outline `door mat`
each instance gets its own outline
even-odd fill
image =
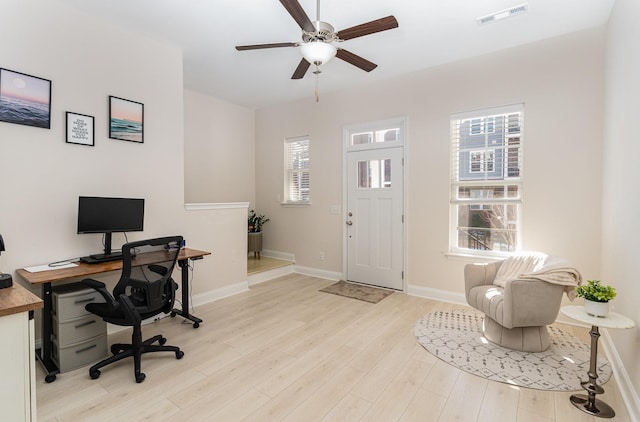
[[[360,285],[361,284],[350,283],[342,280],[338,282],[320,290],[322,292],[328,293],[373,303],[377,303],[393,293],[393,291],[384,289]]]

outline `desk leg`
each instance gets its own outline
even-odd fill
[[[47,374],[45,378],[45,382],[49,383],[54,381],[59,371],[58,367],[52,359],[52,342],[51,338],[52,332],[52,287],[51,283],[44,283],[42,286],[42,296],[43,302],[42,319],[41,348],[36,350],[36,358],[39,360]]]
[[[193,322],[193,327],[198,328],[202,320],[189,313],[189,276],[188,259],[178,260],[178,263],[181,269],[182,298],[182,309],[174,308],[171,312],[172,317],[179,315]]]
[[[588,396],[581,394],[575,394],[570,397],[571,403],[580,410],[592,415],[605,418],[613,418],[615,414],[614,410],[606,403],[596,398],[596,394],[600,394],[604,393],[604,388],[596,384],[597,376],[597,344],[600,336],[598,326],[592,326],[590,333],[591,337],[590,368],[588,374],[589,380],[581,383],[582,387],[588,392]]]

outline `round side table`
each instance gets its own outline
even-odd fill
[[[588,381],[581,382],[581,386],[587,391],[588,395],[580,394],[575,394],[570,397],[571,403],[580,410],[592,415],[605,418],[611,418],[615,416],[614,410],[607,404],[601,400],[596,399],[596,394],[603,394],[604,388],[596,384],[597,376],[597,346],[600,335],[598,327],[618,329],[628,329],[634,327],[634,322],[629,318],[618,313],[611,312],[605,317],[597,317],[587,314],[582,306],[566,306],[561,308],[561,312],[567,316],[578,321],[591,325],[592,327],[590,331],[591,339],[590,362],[590,368],[588,372]]]

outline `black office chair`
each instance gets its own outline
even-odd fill
[[[104,283],[91,279],[84,279],[82,283],[98,291],[105,299],[106,303],[90,303],[85,306],[86,310],[103,318],[106,322],[122,326],[133,326],[132,344],[112,344],[111,349],[111,356],[92,366],[89,370],[90,377],[95,380],[101,375],[99,368],[128,357],[133,357],[136,382],[141,383],[145,378],[145,374],[141,372],[141,354],[160,351],[174,352],[177,360],[185,355],[177,346],[165,346],[166,338],[160,334],[142,342],[141,324],[142,320],[163,313],[169,313],[173,308],[175,293],[178,286],[171,277],[183,240],[182,236],[172,236],[128,243],[122,246],[123,267],[121,276],[111,295],[106,289]],[[153,345],[156,341],[160,345]]]

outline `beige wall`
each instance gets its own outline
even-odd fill
[[[612,302],[616,311],[633,319],[637,326],[631,330],[609,330],[629,378],[619,379],[618,383],[624,385],[629,381],[636,391],[640,391],[640,360],[637,355],[640,348],[640,308],[638,304],[640,289],[637,261],[640,254],[640,244],[638,240],[640,229],[639,213],[640,205],[640,167],[637,162],[640,155],[640,130],[640,74],[640,29],[637,23],[640,18],[640,3],[635,0],[617,0],[608,27],[607,52],[606,61],[605,142],[604,155],[602,241],[602,280],[616,287],[619,296]],[[640,402],[636,393],[626,396],[635,405],[631,412],[632,420],[640,420]]]
[[[246,208],[186,212],[184,206],[184,164],[182,55],[178,49],[123,30],[54,1],[8,0],[4,2],[0,29],[0,66],[52,80],[52,109],[50,130],[0,122],[0,160],[2,167],[0,187],[0,232],[5,240],[7,251],[0,256],[0,271],[12,273],[17,268],[101,252],[101,236],[92,234],[76,235],[78,195],[142,197],[146,200],[144,233],[129,233],[129,240],[163,235],[184,234],[188,246],[213,252],[212,256],[195,264],[192,287],[195,302],[199,301],[198,294],[213,298],[212,291],[227,291],[230,286],[246,283]],[[108,95],[113,95],[145,103],[145,140],[143,144],[108,139]],[[94,147],[65,143],[65,110],[95,116],[96,138]],[[113,240],[116,249],[124,242],[124,237],[118,233]],[[116,278],[117,273],[105,276],[108,282]],[[14,274],[15,282],[24,282]]]
[[[185,202],[190,203],[254,202],[255,162],[254,156],[255,122],[253,110],[239,106],[205,95],[191,91],[184,90],[184,123],[185,162],[189,164],[185,165]]]
[[[397,79],[339,93],[321,93],[320,102],[315,104],[312,91],[306,100],[258,110],[256,114],[256,188],[256,202],[260,211],[270,216],[272,221],[265,227],[265,249],[295,253],[298,265],[338,272],[342,271],[342,240],[343,216],[330,215],[331,205],[342,204],[342,127],[346,125],[403,116],[408,118],[407,200],[408,266],[405,273],[410,285],[461,293],[463,289],[462,270],[465,262],[444,257],[448,247],[449,151],[449,117],[450,113],[525,102],[524,221],[524,248],[567,257],[588,277],[599,276],[600,218],[604,31],[600,28],[527,45],[422,71]],[[306,208],[287,208],[280,206],[277,200],[282,191],[282,143],[284,138],[308,133],[311,138],[311,206]],[[328,251],[324,262],[319,260],[319,251]]]

